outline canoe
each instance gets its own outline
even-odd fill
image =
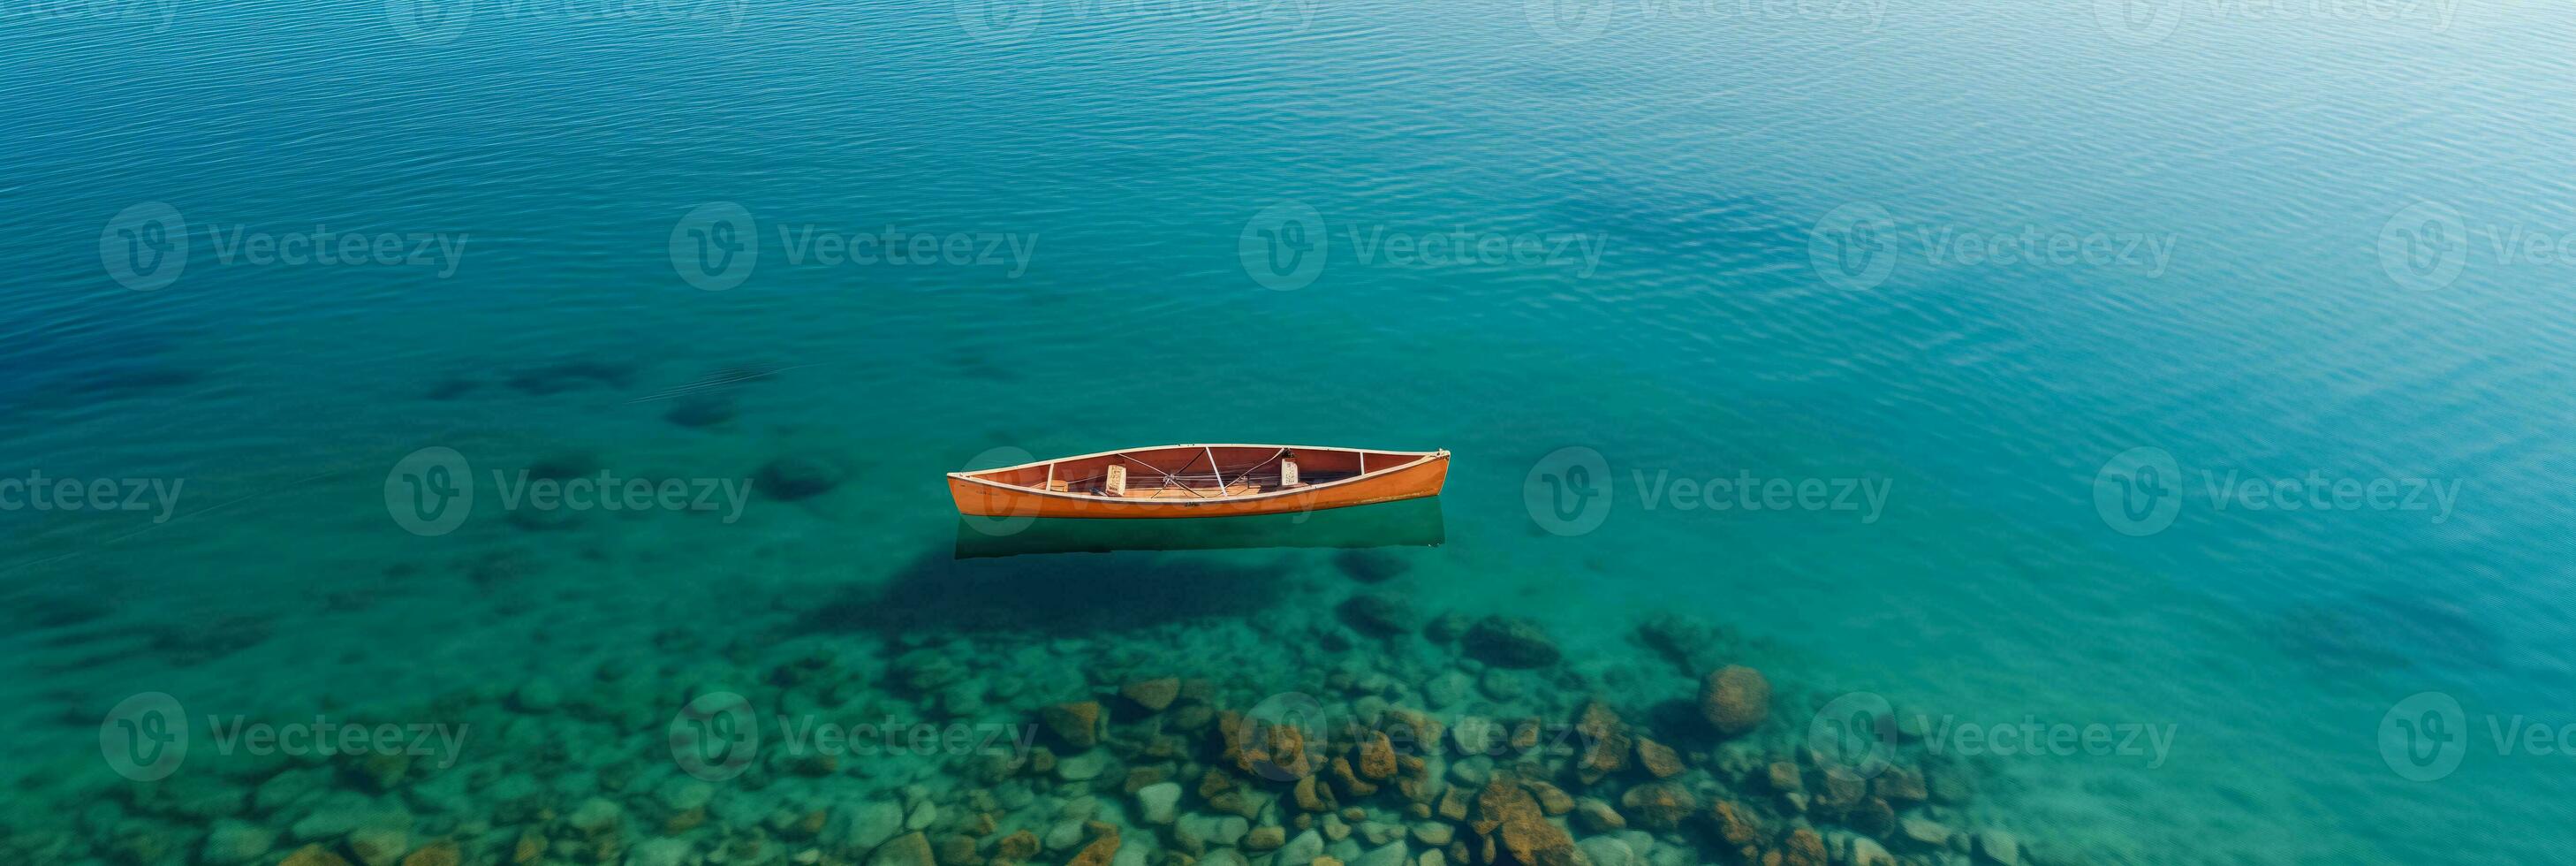
[[[1312,446],[1229,444],[1186,444],[1110,451],[979,471],[948,473],[948,483],[958,512],[975,517],[1188,518],[1294,513],[1436,496],[1445,482],[1449,452],[1380,451]]]

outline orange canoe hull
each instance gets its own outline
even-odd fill
[[[1182,491],[1147,497],[1135,492],[1119,497],[1055,489],[1035,477],[1048,463],[970,473],[950,473],[948,483],[957,510],[963,515],[996,518],[1121,518],[1138,519],[1220,517],[1298,513],[1436,496],[1442,491],[1448,467],[1448,452],[1367,452],[1373,460],[1399,462],[1382,468],[1374,466],[1345,478],[1293,486],[1237,484],[1218,489],[1213,481],[1199,493]],[[1169,446],[1124,453],[1151,456],[1159,452],[1186,454],[1182,449],[1235,449],[1232,453],[1247,453],[1243,450],[1284,446]],[[1297,458],[1323,464],[1335,458],[1324,448],[1298,447]],[[1069,465],[1098,455],[1056,461]],[[1139,477],[1152,478],[1150,470],[1138,470]]]

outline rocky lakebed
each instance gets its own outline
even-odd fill
[[[1765,675],[1757,646],[1712,623],[1670,614],[1643,615],[1614,652],[1563,648],[1538,622],[1501,613],[1425,609],[1383,555],[1352,551],[1336,559],[1345,578],[1265,602],[1271,614],[1188,617],[1124,631],[953,629],[931,619],[891,630],[796,628],[720,641],[675,633],[624,656],[351,718],[451,734],[373,750],[201,754],[168,778],[132,782],[89,760],[30,775],[12,795],[27,806],[0,818],[0,862],[84,866],[614,866],[1733,866],[2063,866],[2107,860],[2076,845],[2029,838],[1978,791],[1989,775],[1972,761],[1933,754],[1888,720],[1860,754],[1817,736],[1842,720],[1818,716],[1836,693]]]

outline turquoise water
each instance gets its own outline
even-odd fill
[[[2574,783],[2548,735],[2576,722],[2564,590],[2576,404],[2575,13],[2556,7],[1987,4],[13,4],[1,21],[0,471],[114,483],[142,508],[40,508],[0,487],[15,831],[94,805],[152,811],[90,746],[134,693],[165,692],[198,713],[415,717],[504,698],[535,677],[576,693],[604,659],[697,684],[771,652],[884,657],[955,630],[1065,653],[1232,645],[1278,665],[1276,689],[1316,669],[1351,560],[1324,549],[957,560],[941,472],[1153,442],[1293,442],[1453,451],[1440,546],[1383,549],[1422,609],[1533,617],[1575,672],[1541,681],[1573,699],[1609,691],[1634,714],[1688,694],[1644,666],[1634,626],[1679,611],[1736,633],[1781,691],[1765,741],[1775,757],[1805,741],[1806,719],[1846,692],[1987,729],[2024,723],[2163,732],[2167,747],[1974,756],[1979,797],[1946,819],[2047,842],[2053,863],[2547,862]],[[566,513],[510,508],[490,484],[452,533],[421,535],[401,521],[400,476],[424,447],[489,471],[550,466],[712,490],[710,508]],[[71,862],[191,862],[210,817],[159,818],[166,858],[57,853]],[[771,461],[822,465],[828,491],[783,499]],[[644,699],[605,715],[652,735],[678,704]],[[2430,705],[2456,736],[2404,739]],[[1723,510],[1670,480],[1724,481]],[[118,838],[118,818],[77,818],[78,836]]]

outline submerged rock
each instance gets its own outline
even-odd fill
[[[1929,797],[1933,802],[1953,806],[1966,805],[1974,796],[1976,788],[1974,777],[1956,769],[1944,767],[1928,772],[1926,776]]]
[[[1486,756],[1500,753],[1508,737],[1508,733],[1501,724],[1485,717],[1469,715],[1460,717],[1449,733],[1462,756]]]
[[[1051,705],[1040,710],[1040,718],[1050,731],[1069,745],[1081,749],[1087,749],[1099,743],[1098,728],[1101,712],[1100,704],[1094,700]]]
[[[1055,771],[1059,778],[1071,782],[1087,781],[1099,777],[1106,769],[1110,756],[1098,749],[1059,759],[1055,762]]]
[[[667,838],[645,840],[629,850],[626,862],[627,866],[684,866],[688,861],[692,846],[683,841]]]
[[[1698,701],[1702,714],[1720,733],[1730,736],[1743,733],[1757,727],[1767,719],[1771,690],[1766,678],[1754,669],[1738,665],[1730,665],[1706,675]]]
[[[1318,831],[1309,829],[1292,838],[1280,848],[1276,856],[1276,862],[1282,866],[1305,866],[1322,854],[1324,841]]]
[[[760,467],[754,478],[755,489],[775,499],[791,501],[809,498],[829,491],[841,484],[847,475],[840,468],[823,460],[798,456],[776,458]]]
[[[1464,647],[1470,656],[1491,665],[1510,668],[1536,668],[1556,664],[1562,656],[1560,650],[1534,621],[1516,617],[1489,616],[1475,622],[1462,637]]]
[[[249,648],[265,641],[272,635],[273,622],[267,617],[247,615],[220,615],[177,622],[150,631],[149,648],[162,662],[181,667],[205,663]]]
[[[1721,800],[1714,805],[1711,815],[1719,837],[1724,841],[1739,848],[1746,860],[1754,859],[1755,850],[1752,846],[1765,836],[1766,829],[1757,816],[1742,804],[1729,800]]]
[[[1490,843],[1497,844],[1522,866],[1577,866],[1581,861],[1571,836],[1548,820],[1537,800],[1508,773],[1497,773],[1477,797],[1477,815],[1472,827]]]
[[[404,858],[401,862],[401,866],[460,866],[462,859],[462,848],[453,840],[442,839],[423,847]],[[688,847],[683,843],[679,849],[684,855]]]
[[[1626,843],[1617,838],[1609,836],[1596,836],[1583,840],[1579,848],[1593,866],[1645,866]]]
[[[507,378],[507,385],[531,395],[549,395],[584,387],[626,387],[633,381],[636,368],[623,363],[583,360],[568,360],[525,369]]]
[[[1424,686],[1424,698],[1431,708],[1437,710],[1446,709],[1466,699],[1473,687],[1473,682],[1465,672],[1452,669],[1431,678]]]
[[[348,850],[355,855],[362,866],[393,866],[409,847],[409,835],[407,831],[389,827],[366,827],[353,832],[348,838]]]
[[[2021,860],[2018,839],[2012,834],[1998,829],[1978,832],[1974,838],[1974,850],[1981,860],[2004,866],[2018,866]]]
[[[1576,723],[1576,731],[1580,736],[1583,750],[1578,765],[1578,775],[1585,784],[1592,784],[1625,768],[1630,747],[1630,738],[1623,720],[1605,702],[1594,700],[1587,703]]]
[[[536,480],[550,480],[561,481],[594,476],[604,471],[604,465],[597,455],[589,452],[567,452],[547,456],[530,463],[525,470],[527,477]]]
[[[866,866],[935,866],[936,862],[931,848],[925,835],[919,832],[911,832],[898,837],[880,846],[870,856]]]
[[[1782,794],[1799,793],[1803,787],[1802,773],[1795,764],[1787,761],[1777,761],[1768,765],[1766,773],[1768,786],[1775,792]]]
[[[1135,795],[1144,818],[1148,823],[1160,825],[1175,823],[1178,802],[1182,795],[1182,787],[1177,783],[1168,781],[1146,786],[1138,790]]]
[[[1625,818],[1608,803],[1591,797],[1577,799],[1573,813],[1579,821],[1580,826],[1593,833],[1607,833],[1625,829],[1627,825]]]
[[[994,853],[995,859],[1012,863],[1023,862],[1037,855],[1041,849],[1041,841],[1035,833],[1025,828],[1002,838],[996,843]]]
[[[294,840],[309,842],[335,839],[345,835],[375,817],[371,807],[364,799],[350,799],[345,792],[336,795],[291,825],[289,831]]]
[[[1927,817],[1917,816],[1909,816],[1900,820],[1899,828],[1904,838],[1929,848],[1941,848],[1947,846],[1952,834],[1947,826]]]
[[[893,674],[915,692],[929,692],[962,681],[969,672],[955,661],[957,650],[942,647],[911,650],[896,658],[892,666]]]
[[[1866,795],[1866,781],[1856,773],[1847,768],[1837,766],[1825,768],[1821,774],[1822,785],[1816,792],[1817,796],[1815,801],[1819,807],[1832,812],[1839,812],[1857,805]]]
[[[1621,805],[1624,813],[1633,817],[1638,825],[1650,830],[1667,831],[1675,829],[1685,817],[1699,808],[1694,796],[1686,789],[1677,784],[1657,782],[1633,787],[1623,795]]]
[[[1656,652],[1684,672],[1703,671],[1715,665],[1739,643],[1731,636],[1716,626],[1694,617],[1668,612],[1660,612],[1641,622],[1635,631],[1639,643]]]
[[[1160,712],[1170,706],[1177,698],[1180,688],[1179,679],[1169,677],[1131,682],[1121,689],[1121,695],[1148,712]]]
[[[1851,839],[1849,851],[1844,861],[1853,866],[1898,866],[1899,861],[1877,841],[1866,836],[1856,836]]]
[[[1224,757],[1230,758],[1235,769],[1252,776],[1280,782],[1302,778],[1317,770],[1303,730],[1294,725],[1266,723],[1228,711],[1218,724],[1225,743]]]
[[[1356,594],[1339,605],[1336,610],[1342,620],[1356,630],[1375,636],[1391,636],[1411,632],[1416,617],[1409,604],[1392,595],[1372,592]]]
[[[676,398],[663,416],[665,420],[682,427],[699,428],[712,426],[732,420],[738,413],[738,402],[732,395],[721,393],[701,393]]]
[[[1248,820],[1238,815],[1214,816],[1194,812],[1178,818],[1176,832],[1185,833],[1217,845],[1230,847],[1240,844],[1251,828]]]
[[[1352,866],[1403,866],[1409,853],[1405,844],[1401,840],[1384,844],[1369,851],[1353,862]]]
[[[675,812],[685,812],[702,808],[712,801],[715,791],[711,785],[694,779],[675,777],[664,782],[657,790],[657,795],[666,807]]]
[[[1396,556],[1382,551],[1364,550],[1348,550],[1336,555],[1334,562],[1337,568],[1354,581],[1371,584],[1381,583],[1401,574],[1411,566],[1407,561]]]
[[[310,844],[285,857],[277,866],[350,866],[347,860],[329,851],[319,844]]]
[[[1828,860],[1827,850],[1821,835],[1812,829],[1801,827],[1792,831],[1784,841],[1780,850],[1774,853],[1780,854],[1782,866],[1827,866]]]
[[[873,799],[859,804],[843,814],[840,821],[832,824],[827,836],[828,841],[857,848],[872,849],[892,839],[903,830],[905,815],[901,805],[888,799]]]
[[[203,846],[200,859],[210,866],[227,866],[251,861],[269,853],[277,835],[275,831],[266,827],[233,820],[224,820],[216,823]]]
[[[934,844],[934,855],[941,866],[983,866],[985,860],[978,854],[976,839],[965,835],[946,835]]]
[[[1050,851],[1068,851],[1083,842],[1083,827],[1079,821],[1067,819],[1054,824],[1042,839],[1043,846]]]
[[[1920,803],[1930,798],[1925,779],[1919,772],[1903,766],[1888,766],[1872,780],[1872,789],[1875,794],[1893,804]]]
[[[1372,732],[1359,746],[1359,760],[1356,766],[1359,775],[1375,780],[1381,781],[1392,778],[1399,770],[1397,755],[1387,734],[1383,732]]]
[[[1845,817],[1844,823],[1867,836],[1882,837],[1891,834],[1895,830],[1896,817],[1891,806],[1883,799],[1869,798],[1852,808]]]
[[[564,819],[569,826],[586,834],[597,836],[617,829],[622,817],[623,809],[614,801],[595,797],[585,801]]]
[[[1669,747],[1650,739],[1640,738],[1636,741],[1637,756],[1641,766],[1657,779],[1668,779],[1684,772],[1685,768],[1679,755]]]
[[[1543,813],[1550,816],[1564,815],[1571,812],[1575,807],[1575,799],[1561,789],[1548,782],[1533,779],[1522,782],[1529,789],[1541,807]]]
[[[505,519],[512,527],[531,532],[545,532],[569,530],[579,527],[588,512],[565,509],[537,508],[520,508],[507,511]]]

